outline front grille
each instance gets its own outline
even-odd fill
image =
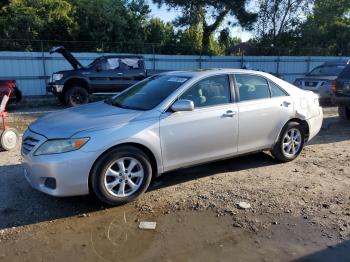
[[[307,82],[306,80],[305,85],[305,86],[310,87],[316,87],[318,83],[319,82]]]
[[[25,138],[22,143],[22,153],[26,155],[32,151],[35,146],[36,146],[39,141],[40,140],[35,139],[32,137],[29,136]]]

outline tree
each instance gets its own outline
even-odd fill
[[[255,29],[255,33],[256,35],[264,45],[269,46],[278,47],[286,44],[285,41],[289,41],[295,37],[296,33],[306,16],[311,4],[312,0],[258,0],[259,13]]]
[[[175,24],[180,27],[190,27],[196,26],[198,30],[202,32],[202,41],[201,43],[202,51],[206,53],[210,50],[210,45],[213,35],[220,27],[226,18],[230,16],[235,17],[240,25],[247,28],[251,28],[252,23],[255,21],[256,16],[257,15],[246,10],[245,6],[248,1],[246,0],[152,0],[159,5],[166,5],[170,8],[179,8],[183,14],[176,18]]]
[[[319,47],[323,49],[322,55],[337,55],[346,53],[349,54],[350,44],[350,0],[315,0],[313,12],[307,19],[302,29],[302,45],[311,48]]]
[[[4,26],[1,32],[2,37],[9,39],[57,39],[58,37],[65,40],[70,39],[71,33],[75,26],[74,15],[75,10],[70,1],[64,0],[12,0],[9,4],[2,7],[2,18]]]

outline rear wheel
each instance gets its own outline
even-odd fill
[[[103,156],[94,166],[92,170],[90,180],[92,188],[96,196],[103,202],[109,205],[121,205],[132,201],[147,190],[152,177],[152,170],[150,162],[146,154],[137,148],[129,146],[121,146]]]
[[[67,104],[67,105],[72,106],[79,106],[77,105],[87,104],[89,99],[89,95],[86,89],[80,86],[72,86],[66,91],[65,96],[65,100]]]
[[[338,106],[338,112],[339,116],[341,119],[349,121],[350,119],[350,109],[348,107],[344,106],[340,106],[342,105]]]
[[[280,137],[278,141],[275,145],[271,153],[277,159],[283,162],[288,162],[294,160],[301,152],[303,148],[305,139],[305,131],[303,127],[299,123],[295,122],[288,122],[283,129],[281,133]]]
[[[18,133],[16,129],[12,128],[8,128],[3,131],[0,138],[0,145],[3,149],[8,151],[13,149],[17,146],[18,140]]]

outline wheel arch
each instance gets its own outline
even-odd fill
[[[308,122],[305,120],[304,120],[297,118],[292,118],[284,124],[275,140],[275,144],[277,142],[280,137],[283,130],[288,123],[292,122],[296,122],[298,123],[304,128],[305,132],[305,141],[307,142],[309,138],[310,132],[310,130]]]
[[[75,86],[73,85],[78,85],[82,87],[87,90],[88,93],[90,93],[90,90],[88,81],[86,79],[77,77],[72,77],[65,81],[63,91],[62,93],[65,94],[65,93],[69,88],[70,87]]]
[[[90,170],[88,179],[89,191],[92,192],[91,189],[91,177],[92,171],[99,160],[107,154],[113,150],[119,147],[124,146],[131,146],[137,148],[147,155],[148,159],[149,158],[152,169],[152,179],[153,179],[159,176],[159,169],[160,169],[156,158],[154,153],[146,146],[142,144],[134,142],[126,142],[124,143],[118,144],[111,147],[106,150],[101,154],[98,157],[94,162]]]

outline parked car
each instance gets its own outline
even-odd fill
[[[122,204],[133,200],[148,189],[151,179],[165,172],[212,161],[264,150],[270,150],[275,158],[283,162],[293,161],[301,152],[305,142],[310,141],[320,130],[323,119],[323,114],[316,94],[302,90],[286,82],[267,73],[237,69],[169,72],[147,78],[121,93],[107,100],[52,113],[43,117],[30,125],[23,136],[22,154],[24,162],[24,174],[30,184],[39,191],[56,196],[69,196],[93,193],[102,201],[111,205]]]
[[[52,49],[49,53],[61,53],[74,69],[72,70],[61,71],[53,73],[47,87],[47,91],[56,95],[61,102],[70,106],[75,106],[88,103],[89,95],[96,93],[117,93],[122,91],[139,81],[143,79],[147,76],[147,72],[145,68],[144,58],[142,56],[130,55],[116,55],[102,56],[97,58],[87,66],[83,66],[68,50],[61,46]]]
[[[19,103],[22,99],[22,93],[17,85],[15,80],[0,80],[0,101],[2,101],[4,95],[7,95],[9,90],[11,90],[11,94],[10,98],[9,103]]]
[[[333,96],[332,87],[333,83],[345,67],[347,63],[344,61],[340,61],[336,62],[327,62],[317,67],[312,70],[302,78],[295,79],[294,85],[304,90],[312,91],[319,94],[321,104],[330,104],[332,101],[332,94]]]
[[[340,74],[336,80],[333,85],[333,91],[334,95],[332,99],[334,104],[338,106],[338,109],[339,115],[342,119],[346,120],[350,120],[350,64],[347,64],[343,71]]]

